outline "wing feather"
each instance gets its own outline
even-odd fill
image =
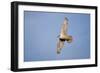
[[[65,18],[63,23],[61,27],[61,34],[66,34],[68,30],[68,22],[67,18]]]
[[[57,43],[57,53],[60,53],[62,48],[63,48],[64,44],[64,41],[59,40]]]

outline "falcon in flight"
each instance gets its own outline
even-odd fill
[[[72,41],[72,36],[71,36],[67,34],[68,30],[68,19],[65,17],[63,24],[62,24],[60,33],[58,42],[57,43],[57,54],[60,54],[61,52],[62,47],[63,49],[64,43],[66,41],[69,43],[73,42]]]

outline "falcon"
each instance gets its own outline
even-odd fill
[[[68,20],[66,16],[64,20],[64,21],[61,27],[60,35],[58,36],[59,38],[57,44],[57,54],[60,54],[62,49],[64,46],[64,42],[67,41],[69,43],[73,42],[72,41],[72,36],[68,35]]]

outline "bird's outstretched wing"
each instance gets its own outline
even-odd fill
[[[64,45],[64,41],[59,40],[57,43],[57,54],[60,54],[61,50],[62,49]]]
[[[68,30],[68,19],[65,17],[64,21],[61,27],[61,33],[59,34],[66,34]]]

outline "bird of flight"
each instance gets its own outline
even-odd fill
[[[72,41],[72,36],[68,35],[68,19],[65,17],[63,24],[62,24],[60,33],[58,42],[57,43],[57,54],[60,54],[61,52],[62,47],[63,48],[65,40],[66,41],[69,43],[73,42]]]

